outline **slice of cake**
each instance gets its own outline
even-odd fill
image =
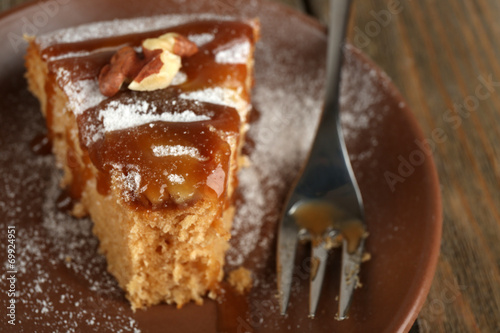
[[[236,177],[250,106],[250,90],[253,80],[253,49],[259,33],[258,22],[254,20],[245,22],[217,19],[192,21],[192,17],[171,19],[166,17],[98,23],[60,31],[31,39],[26,58],[27,76],[30,89],[40,102],[58,165],[65,172],[61,183],[77,203],[72,212],[79,217],[89,214],[94,222],[94,232],[100,241],[100,251],[106,255],[109,270],[124,290],[134,309],[163,302],[181,305],[191,300],[201,303],[204,295],[214,296],[223,274],[224,255],[228,245],[233,213],[232,198],[237,182]],[[150,31],[140,31],[163,25],[168,27]]]

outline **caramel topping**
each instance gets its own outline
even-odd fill
[[[366,230],[360,221],[351,217],[344,211],[327,202],[321,201],[310,201],[300,205],[293,211],[293,215],[296,221],[301,227],[306,229],[311,235],[313,242],[328,236],[327,234],[329,230],[338,230],[343,238],[347,241],[349,253],[353,253],[357,248],[361,240],[366,237]]]
[[[207,35],[212,37],[209,41],[198,47],[198,53],[182,59],[182,70],[187,76],[186,83],[182,85],[183,90],[188,91],[211,87],[241,88],[243,92],[247,93],[245,83],[247,66],[243,63],[227,62],[218,62],[216,58],[219,52],[230,49],[234,45],[245,41],[254,43],[253,29],[247,24],[239,22],[208,20],[184,24],[176,27],[149,32],[91,40],[81,42],[51,45],[42,51],[42,56],[50,61],[49,68],[52,72],[57,72],[58,68],[66,68],[71,75],[68,79],[74,81],[92,78],[97,78],[102,67],[109,63],[114,53],[123,46],[139,47],[142,41],[148,38],[157,37],[169,32],[174,32],[184,36],[196,36]],[[82,53],[82,56],[75,57],[66,55]],[[58,83],[62,86],[66,83],[62,81]]]
[[[119,183],[125,183],[124,194],[128,201],[150,208],[157,209],[169,203],[184,204],[194,200],[201,195],[217,198],[223,194],[226,186],[231,151],[229,145],[221,135],[238,137],[239,116],[234,109],[219,105],[189,101],[178,102],[180,107],[169,106],[177,100],[164,89],[153,92],[139,92],[134,94],[134,104],[148,103],[155,111],[148,110],[146,114],[160,116],[177,109],[188,109],[194,119],[207,119],[202,121],[182,122],[154,121],[138,126],[106,132],[103,138],[86,145],[92,161],[99,171],[110,177],[114,171],[119,171],[121,179]],[[78,118],[79,126],[81,130],[81,143],[86,141],[83,137],[93,135],[92,131],[105,125],[98,118],[109,104],[120,100],[126,106],[125,100],[129,99],[130,94],[124,92],[116,98],[87,111]]]
[[[249,25],[231,21],[200,21],[157,31],[91,40],[68,44],[55,44],[41,51],[43,57],[48,60],[50,72],[55,73],[57,84],[70,95],[79,95],[86,89],[93,93],[85,96],[74,105],[80,136],[80,144],[88,159],[85,164],[92,163],[97,169],[98,191],[104,194],[110,192],[112,184],[125,184],[120,190],[125,201],[138,208],[161,209],[194,203],[201,196],[218,200],[225,195],[231,155],[229,141],[238,142],[240,118],[235,108],[219,104],[235,105],[221,100],[220,89],[229,89],[242,92],[243,97],[248,103],[249,97],[246,87],[247,65],[232,48],[253,43],[253,31]],[[198,46],[198,52],[182,59],[181,78],[164,89],[139,92],[123,89],[110,98],[104,97],[83,84],[95,84],[100,71],[108,63],[117,50],[125,46],[136,48],[147,38],[155,38],[169,32],[173,32],[187,37],[201,35],[210,36],[209,40]],[[80,185],[70,193],[76,198],[81,190]],[[233,58],[227,57],[233,51]]]

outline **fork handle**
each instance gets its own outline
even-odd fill
[[[295,202],[305,199],[326,198],[343,205],[344,208],[354,216],[363,217],[362,199],[354,176],[346,149],[339,117],[340,106],[339,102],[341,70],[343,55],[342,51],[347,23],[349,16],[351,0],[330,0],[330,21],[328,37],[327,66],[327,77],[325,95],[325,102],[317,133],[308,160],[301,177],[296,185],[295,195],[290,198],[289,207],[293,206]]]
[[[328,34],[327,65],[327,71],[326,94],[325,106],[338,103],[339,99],[341,66],[342,65],[343,53],[338,50],[343,48],[349,16],[351,4],[351,0],[330,0],[330,6]],[[336,108],[337,112],[333,115],[338,117],[338,108]]]

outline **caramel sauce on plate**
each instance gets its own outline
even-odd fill
[[[79,198],[88,179],[92,179],[91,164],[97,168],[97,189],[102,194],[109,194],[114,177],[123,177],[118,183],[127,184],[121,190],[126,202],[138,208],[160,209],[193,203],[200,197],[219,199],[224,197],[227,185],[231,152],[229,140],[238,143],[239,135],[240,117],[235,108],[182,98],[181,94],[209,88],[226,88],[240,91],[245,99],[249,101],[249,93],[246,88],[247,63],[216,61],[216,54],[240,43],[254,43],[253,31],[249,25],[230,21],[207,20],[184,24],[171,28],[148,32],[53,45],[41,50],[42,57],[48,61],[49,77],[63,90],[69,84],[84,80],[96,80],[101,69],[118,49],[126,45],[138,48],[144,39],[156,37],[168,32],[175,32],[185,36],[196,35],[211,36],[194,56],[183,58],[181,72],[185,74],[184,82],[160,90],[148,92],[137,92],[126,89],[126,84],[116,96],[104,99],[97,105],[87,109],[77,115],[77,122],[80,134],[80,147],[84,153],[83,167],[74,162],[77,176],[70,190],[72,197]],[[107,130],[103,118],[103,112],[116,105],[132,108],[137,104],[137,116],[170,114],[177,115],[187,111],[198,116],[194,121],[147,121],[134,126]],[[53,120],[53,106],[49,101],[46,119],[49,127]],[[76,149],[69,142],[68,163],[73,159]],[[50,102],[54,94],[47,83],[46,90]],[[59,70],[69,74],[55,77]],[[148,106],[147,110],[139,109],[139,105]]]
[[[366,235],[366,231],[362,223],[357,219],[352,218],[344,211],[327,202],[317,200],[313,200],[299,205],[294,210],[292,214],[298,224],[309,232],[314,242],[319,238],[327,237],[328,230],[337,230],[343,238],[347,241],[349,254],[355,252],[360,242]]]

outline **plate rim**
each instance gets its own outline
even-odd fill
[[[429,236],[428,243],[430,246],[429,256],[424,268],[419,270],[423,272],[417,283],[414,300],[408,304],[399,321],[399,325],[395,322],[391,331],[406,332],[411,328],[423,306],[430,290],[437,267],[440,251],[442,232],[443,217],[441,192],[437,169],[434,159],[434,154],[430,154],[425,164],[419,167],[426,167],[426,175],[430,178],[428,191],[432,194],[432,198],[434,203],[433,210],[435,218],[432,224],[433,233]],[[369,56],[353,45],[349,43],[349,47],[354,55],[363,62],[368,64],[370,68],[375,70],[377,79],[384,82],[385,89],[392,94],[394,98],[405,103],[401,110],[404,114],[404,117],[411,127],[411,131],[415,134],[415,138],[421,140],[425,139],[424,133],[415,115],[411,110],[408,104],[400,91],[379,65],[374,62]],[[256,0],[256,2],[277,8],[282,11],[299,19],[307,25],[320,31],[326,35],[327,31],[327,27],[314,18],[293,8],[281,3],[264,0]],[[21,18],[23,13],[40,4],[51,0],[32,0],[10,8],[0,13],[0,27],[11,25],[10,19],[17,15]],[[71,2],[76,2],[79,0],[74,0]]]
[[[417,290],[414,304],[408,308],[406,319],[402,323],[401,327],[398,331],[406,332],[410,330],[416,320],[427,298],[436,272],[440,251],[442,236],[443,213],[442,208],[442,199],[439,178],[436,165],[434,159],[434,154],[430,153],[427,160],[421,167],[426,166],[428,175],[430,178],[429,192],[433,194],[434,204],[434,214],[433,233],[429,236],[430,254],[428,258],[426,267],[423,271],[429,274],[422,274],[420,281],[420,286]],[[362,61],[369,64],[370,68],[375,70],[377,78],[386,84],[387,90],[391,92],[394,98],[404,102],[404,106],[399,109],[405,114],[405,118],[411,126],[411,130],[415,135],[415,139],[424,140],[425,136],[423,131],[415,115],[411,110],[405,98],[389,76],[385,72],[382,68],[367,55],[358,48],[350,44],[352,52]]]

